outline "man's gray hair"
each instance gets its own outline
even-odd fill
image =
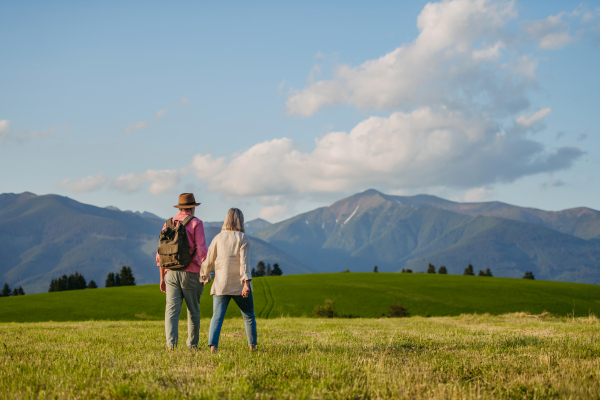
[[[235,231],[245,232],[244,225],[244,218],[243,214],[241,210],[237,208],[230,208],[227,213],[222,229],[222,230]]]

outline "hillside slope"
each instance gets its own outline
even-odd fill
[[[574,312],[576,316],[587,316],[590,312],[600,315],[600,286],[568,283],[517,279],[418,274],[336,273],[254,278],[255,313],[260,318],[311,316],[315,305],[323,305],[326,299],[334,300],[338,312],[369,318],[375,318],[388,311],[390,304],[401,301],[411,315],[432,316],[457,315],[465,313],[481,313],[500,314],[520,311],[539,314],[545,311],[564,316]],[[165,296],[156,285],[85,290],[0,298],[0,322],[76,321],[91,320],[164,320]],[[212,315],[212,298],[207,287],[199,303],[204,325]],[[231,302],[226,317],[240,317],[238,307]],[[180,319],[187,318],[184,310]]]

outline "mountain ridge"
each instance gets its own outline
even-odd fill
[[[22,286],[27,293],[37,293],[46,291],[51,279],[77,271],[83,274],[88,281],[94,279],[98,285],[102,286],[107,273],[117,271],[123,265],[130,265],[139,284],[156,283],[158,278],[155,256],[159,233],[164,223],[164,219],[148,218],[129,212],[83,204],[67,197],[56,195],[46,195],[38,196],[28,192],[21,194],[0,195],[0,269],[0,282],[7,282],[12,286]],[[254,266],[259,261],[258,257],[269,263],[279,263],[285,274],[315,272],[311,268],[269,244],[250,236],[252,249],[250,261]],[[207,243],[212,239],[207,228]]]
[[[445,265],[453,273],[460,273],[470,263],[477,264],[476,268],[492,268],[499,276],[520,277],[528,269],[544,279],[600,283],[600,275],[596,266],[600,263],[600,247],[597,240],[589,240],[555,229],[560,227],[555,224],[550,227],[544,222],[534,223],[520,220],[512,213],[513,219],[490,215],[490,204],[477,205],[477,213],[471,209],[472,216],[451,210],[462,204],[426,195],[408,197],[388,196],[373,189],[343,199],[330,205],[301,214],[257,232],[256,236],[278,247],[321,272],[332,272],[350,266],[359,271],[369,271],[376,265],[383,271],[397,271],[404,267],[424,271],[430,261]],[[564,219],[571,212],[577,219],[568,226],[585,226],[587,235],[600,227],[600,219],[596,219],[596,210],[591,210],[591,221],[582,220],[576,208],[563,213],[546,212],[545,217],[559,215]],[[524,245],[511,239],[512,231],[518,232]],[[464,257],[452,249],[461,247],[469,250]],[[528,211],[521,219],[530,217],[532,211]],[[503,243],[504,248],[499,250],[498,243]],[[519,207],[507,205],[514,211]],[[579,250],[571,252],[570,246]]]
[[[246,226],[252,246],[251,265],[261,260],[271,263],[279,263],[285,274],[350,271],[372,271],[376,264],[381,272],[396,272],[404,267],[423,272],[431,261],[437,266],[445,265],[451,274],[460,274],[469,262],[477,269],[491,268],[496,276],[521,277],[525,270],[533,271],[536,278],[600,284],[600,237],[594,234],[600,227],[599,211],[582,207],[554,212],[514,206],[498,202],[476,203],[458,203],[428,195],[408,196],[391,196],[372,189],[274,224],[259,219],[247,222]],[[154,258],[158,233],[162,227],[163,219],[144,217],[143,213],[121,211],[112,207],[104,208],[83,204],[64,196],[52,195],[38,196],[30,192],[0,194],[0,277],[13,286],[22,285],[28,293],[45,291],[51,278],[78,271],[101,285],[107,272],[117,270],[122,264],[131,266],[139,283],[155,283],[158,279]],[[208,244],[219,231],[223,222],[204,222]]]

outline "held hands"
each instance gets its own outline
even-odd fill
[[[200,282],[204,284],[204,285],[208,285],[210,282],[211,281],[210,276],[200,276]]]

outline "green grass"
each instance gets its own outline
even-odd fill
[[[286,318],[258,320],[259,350],[253,354],[248,351],[241,318],[225,321],[218,355],[211,355],[206,347],[195,353],[182,346],[174,351],[166,351],[164,343],[164,327],[162,321],[116,321],[17,323],[0,324],[0,397],[5,399],[56,398],[143,398],[154,399],[197,398],[277,399],[284,398],[326,399],[330,398],[353,399],[367,398],[440,399],[510,398],[515,399],[600,398],[600,321],[596,318],[535,318],[520,313],[502,316],[468,315],[453,317],[382,319],[338,319]],[[208,323],[202,322],[201,341],[206,342]],[[181,322],[180,330],[185,333],[185,323]]]
[[[258,278],[254,280],[255,311],[259,318],[294,317],[311,316],[315,305],[322,305],[326,299],[336,300],[336,311],[368,318],[374,318],[387,311],[390,304],[401,301],[413,316],[456,316],[461,314],[488,313],[495,315],[514,312],[525,312],[539,314],[545,311],[561,316],[571,314],[575,316],[600,315],[600,286],[559,282],[498,278],[446,275],[375,273],[335,273]],[[0,298],[0,322],[78,321],[95,320],[162,320],[164,316],[165,297],[156,285],[38,294],[19,297]],[[201,314],[204,319],[212,316],[212,298],[207,287],[201,299]],[[232,302],[227,314],[229,318],[239,316],[239,309]],[[184,310],[182,320],[187,315]]]

